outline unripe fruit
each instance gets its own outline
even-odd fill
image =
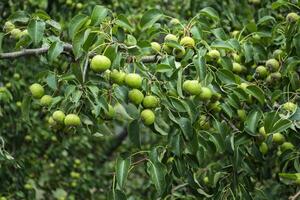
[[[138,74],[132,73],[130,73],[126,75],[125,78],[125,83],[128,87],[135,88],[140,88],[142,84],[142,80],[143,80],[141,76]]]
[[[108,106],[108,111],[105,112],[105,119],[108,119],[109,120],[114,118],[115,116],[115,110],[113,106],[109,105]]]
[[[13,75],[13,77],[14,79],[19,80],[20,78],[20,74],[16,73]]]
[[[80,125],[81,121],[78,115],[76,114],[68,114],[64,119],[64,124],[67,126],[76,126]]]
[[[5,87],[9,89],[10,88],[12,87],[12,84],[9,82],[5,84]]]
[[[174,18],[169,22],[173,25],[181,24],[180,23],[180,21],[178,19]]]
[[[256,73],[260,78],[264,78],[268,75],[268,71],[266,67],[262,66],[258,66],[256,69]]]
[[[101,55],[97,55],[93,57],[91,61],[91,69],[95,72],[103,72],[110,68],[111,64],[111,62],[109,58],[105,56]]]
[[[295,111],[297,107],[297,105],[292,102],[287,102],[283,104],[283,107],[286,111],[291,112]]]
[[[262,142],[259,147],[260,152],[264,155],[267,154],[268,150],[268,147],[266,143],[264,142]]]
[[[233,37],[237,37],[240,32],[237,30],[235,30],[231,32],[231,34]]]
[[[71,177],[76,179],[80,178],[80,173],[72,171],[70,174]]]
[[[158,98],[152,95],[148,95],[150,96],[145,96],[145,98],[143,100],[143,107],[146,108],[153,108],[157,107],[159,102]]]
[[[294,145],[292,143],[288,142],[284,142],[281,146],[281,151],[283,152],[287,150],[291,150],[294,149]]]
[[[199,95],[201,92],[201,84],[196,80],[186,80],[183,84],[183,90],[188,93],[192,95]]]
[[[150,109],[146,109],[142,111],[141,114],[141,118],[144,124],[146,125],[150,125],[154,123],[155,119],[155,114]]]
[[[65,116],[64,112],[63,112],[59,110],[55,111],[52,115],[52,118],[57,122],[63,123],[65,118]]]
[[[168,46],[165,44],[164,43],[162,47],[163,49],[167,54],[171,54],[172,52],[172,48]]]
[[[274,142],[278,144],[282,144],[285,140],[284,134],[283,136],[281,133],[274,133],[272,138],[273,142]]]
[[[21,101],[17,101],[16,104],[17,107],[21,107],[22,106],[22,102]]]
[[[239,118],[243,121],[245,121],[247,114],[246,116],[246,111],[243,109],[238,109],[237,112]]]
[[[14,29],[10,31],[10,33],[12,37],[12,38],[17,39],[21,38],[20,37],[21,31],[22,30],[15,28]]]
[[[47,106],[51,105],[53,98],[52,100],[52,96],[48,95],[46,95],[42,96],[42,98],[40,100],[40,104],[43,106]]]
[[[206,175],[203,179],[203,181],[206,185],[207,184],[209,183],[209,179]]]
[[[278,70],[280,65],[279,66],[279,62],[275,59],[270,59],[266,61],[266,66],[270,71],[274,72]]]
[[[186,52],[184,48],[178,49],[174,48],[173,51],[173,55],[177,58],[182,58],[184,56]]]
[[[187,48],[193,48],[195,46],[195,42],[193,38],[186,36],[187,37],[183,37],[180,41],[180,45],[181,45]]]
[[[283,51],[280,49],[278,49],[273,52],[273,57],[277,59],[280,59],[283,55]]]
[[[218,60],[220,57],[220,52],[217,50],[210,50],[207,54],[209,58],[210,58],[214,60]]]
[[[77,9],[82,9],[83,5],[82,3],[77,3],[76,6]]]
[[[217,92],[218,93],[213,93],[211,100],[213,102],[220,100],[222,97],[222,95],[221,94]]]
[[[214,102],[209,104],[209,109],[213,111],[214,112],[220,112],[222,109],[219,101]]]
[[[54,117],[49,117],[48,122],[49,125],[51,126],[55,126],[56,124],[56,123],[53,118]]]
[[[44,88],[42,87],[43,86],[37,83],[35,83],[33,84],[29,87],[31,93],[33,97],[33,98],[40,99],[44,94]]]
[[[151,42],[151,48],[156,52],[160,52],[161,48],[161,45],[159,43],[155,42]]]
[[[173,41],[177,42],[178,40],[177,36],[176,36],[172,34],[167,34],[164,39],[165,42],[169,41]]]
[[[247,83],[242,83],[238,86],[242,89],[244,90],[250,85]]]
[[[232,54],[232,55],[235,62],[239,63],[240,61],[241,63],[241,59],[240,55],[239,55],[235,53]]]
[[[281,73],[279,72],[275,72],[270,74],[271,79],[276,81],[281,79],[282,77]]]
[[[233,65],[233,69],[232,67],[233,72],[237,73],[241,73],[243,71],[243,67],[238,63],[234,62]]]
[[[199,96],[201,100],[207,100],[211,99],[212,95],[212,92],[210,88],[206,87],[202,87],[201,90],[201,92]]]
[[[133,104],[138,105],[143,101],[144,97],[143,93],[139,90],[137,89],[133,89],[129,91],[128,96],[129,99]]]
[[[4,29],[7,33],[8,32],[12,31],[15,27],[15,26],[12,22],[8,21],[7,22],[6,21],[4,25]]]
[[[112,82],[118,84],[118,85],[122,85],[124,83],[125,77],[126,76],[125,72],[116,70],[115,68],[110,74],[110,78]]]
[[[264,138],[265,140],[267,138],[267,134],[264,127],[263,126],[259,128],[259,132]]]
[[[296,13],[293,12],[289,13],[286,17],[286,21],[290,23],[291,23],[295,22],[299,20],[299,15]]]

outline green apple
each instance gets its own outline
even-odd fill
[[[91,61],[91,69],[95,72],[103,72],[110,68],[111,64],[111,62],[109,58],[103,55],[97,55],[93,57]]]
[[[164,39],[165,42],[172,41],[178,42],[178,40],[177,36],[176,36],[173,34],[167,34]]]
[[[145,98],[143,100],[143,107],[146,108],[154,108],[158,106],[159,101],[157,97],[152,95],[147,95],[149,96],[145,96]]]
[[[105,119],[109,120],[114,118],[116,113],[114,107],[113,106],[109,104],[108,107],[108,111],[105,112]]]
[[[43,106],[47,106],[51,105],[53,99],[52,96],[49,95],[45,95],[41,97],[43,98],[40,99],[40,104]]]
[[[256,69],[256,74],[259,76],[257,77],[264,78],[268,75],[268,71],[266,67],[264,66],[258,66]]]
[[[266,143],[264,142],[262,142],[259,147],[260,152],[264,155],[267,154],[268,150],[268,147]]]
[[[180,45],[181,45],[187,48],[193,48],[195,46],[195,42],[193,38],[191,37],[185,36],[187,37],[183,37],[180,41]]]
[[[284,135],[278,132],[279,133],[274,133],[272,138],[273,142],[274,142],[278,144],[282,144],[285,140],[285,139]]]
[[[67,126],[77,126],[81,124],[81,121],[78,115],[76,114],[69,114],[65,116],[64,120],[64,124]]]
[[[44,94],[44,90],[43,86],[37,83],[32,84],[29,88],[31,93],[33,97],[33,98],[38,99],[40,99]]]
[[[278,70],[280,66],[279,62],[275,59],[270,59],[266,61],[266,67],[272,72],[278,71]]]
[[[115,68],[111,73],[110,71],[110,78],[112,82],[118,84],[118,85],[122,85],[124,83],[125,77],[126,76],[125,72],[116,70]]]
[[[199,95],[199,98],[202,100],[210,100],[212,96],[212,92],[210,88],[206,87],[201,87],[201,91]]]
[[[210,50],[207,54],[209,58],[210,58],[214,60],[218,60],[220,57],[220,52],[217,50]]]
[[[141,118],[144,124],[146,125],[150,125],[154,123],[155,119],[155,115],[152,110],[148,109],[146,109],[142,111],[141,114]]]
[[[294,149],[294,145],[290,142],[284,142],[281,146],[281,151],[283,152],[287,150],[293,150]]]
[[[184,80],[183,86],[183,90],[189,94],[194,95],[199,95],[201,92],[201,84],[196,80],[186,80],[185,82]]]
[[[243,70],[243,68],[239,63],[233,62],[233,69],[232,67],[233,72],[237,73],[241,73]]]
[[[286,17],[286,21],[290,23],[291,23],[295,22],[299,20],[299,15],[297,13],[293,12],[289,13],[288,14]]]
[[[151,47],[154,51],[155,52],[160,52],[161,48],[161,45],[157,42],[151,42]]]
[[[57,122],[63,123],[65,118],[65,115],[63,111],[59,110],[55,111],[52,115],[52,118]]]
[[[295,103],[291,102],[287,102],[283,104],[283,109],[284,109],[289,112],[292,112],[296,110],[297,109],[297,105]]]
[[[129,99],[133,104],[138,105],[143,102],[144,97],[143,93],[139,90],[137,89],[133,89],[129,91],[128,96]]]
[[[142,84],[143,79],[142,78],[139,74],[134,73],[130,73],[126,75],[125,78],[125,83],[128,87],[133,88],[140,88]]]

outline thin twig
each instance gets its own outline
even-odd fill
[[[300,191],[299,191],[294,195],[289,197],[289,200],[297,200],[298,199],[300,195]]]
[[[87,70],[89,62],[88,63],[89,59],[89,53],[86,57],[86,59],[84,65],[82,76],[82,78],[83,84],[85,82]]]

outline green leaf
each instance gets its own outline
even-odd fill
[[[183,97],[182,88],[182,73],[183,71],[181,67],[179,71],[178,71],[177,86],[177,92],[180,97]]]
[[[126,16],[121,14],[120,16],[119,14],[117,21],[116,19],[116,24],[124,29],[130,31],[128,32],[133,32],[134,30],[134,29],[126,17]]]
[[[200,14],[204,15],[205,16],[210,18],[215,21],[219,21],[219,16],[217,11],[211,7],[205,7],[207,8],[203,8],[200,12]]]
[[[72,18],[71,22],[70,20],[70,25],[68,31],[69,34],[71,39],[73,40],[73,39],[76,34],[83,26],[88,21],[89,17],[85,15],[81,14],[79,14]]]
[[[263,90],[259,87],[254,85],[251,85],[246,88],[246,92],[254,97],[262,104],[264,104],[265,98]]]
[[[64,47],[63,48],[63,43],[61,42],[55,42],[53,43],[52,43],[49,49],[48,53],[48,57],[50,61],[51,62],[55,60],[63,51]]]
[[[110,191],[108,194],[106,199],[113,200],[125,200],[127,199],[126,196],[122,191],[118,190],[112,190],[114,191]]]
[[[96,26],[98,25],[107,17],[108,13],[108,9],[103,6],[97,5],[96,5],[93,10],[92,12],[91,19],[91,25]]]
[[[245,131],[249,134],[253,136],[256,136],[257,134],[257,127],[260,120],[262,116],[262,112],[259,110],[252,110],[247,116],[245,123]]]
[[[290,120],[286,119],[280,119],[280,120],[276,122],[273,126],[271,130],[272,133],[275,133],[284,131],[289,128],[291,127],[292,123]]]
[[[199,49],[201,50],[198,50],[196,57],[195,55],[193,59],[193,64],[194,64],[196,68],[197,74],[201,81],[205,79],[207,71],[207,69],[205,63],[205,58],[203,54],[203,50]]]
[[[126,157],[125,155],[122,155],[118,157],[116,163],[116,177],[118,185],[122,190],[125,184],[131,163],[131,161],[130,157]]]
[[[31,20],[28,25],[28,33],[34,44],[35,45],[37,45],[42,41],[44,33],[45,27],[45,22],[38,20]]]
[[[280,120],[280,118],[278,114],[274,111],[272,112],[266,113],[265,115],[264,122],[264,126],[266,133],[271,133],[273,127],[275,123],[279,120]]]
[[[191,139],[193,134],[193,129],[192,124],[190,120],[190,119],[184,117],[180,117],[182,118],[178,119],[178,124],[180,127],[184,135],[187,139]]]
[[[226,69],[221,69],[217,71],[217,77],[225,84],[235,83],[236,82],[234,74],[230,71]]]
[[[167,64],[158,64],[155,69],[156,72],[158,72],[162,73],[172,71],[173,68],[169,65]]]
[[[165,167],[162,163],[158,162],[149,162],[147,163],[148,167],[148,172],[150,176],[152,182],[154,183],[155,187],[159,194],[163,194],[166,188],[166,182],[165,175],[166,177]]]
[[[22,102],[21,113],[22,111],[22,118],[27,122],[29,122],[29,114],[31,102],[31,97],[29,95],[25,95]]]
[[[54,90],[58,89],[57,88],[57,82],[55,74],[52,74],[52,73],[48,75],[46,81],[47,79],[47,82],[48,86]]]
[[[2,48],[3,38],[5,34],[0,32],[0,52],[3,52]]]
[[[139,120],[134,120],[128,124],[128,128],[127,129],[130,141],[135,145],[135,146],[140,147],[141,143],[140,135],[140,131]]]
[[[141,30],[143,31],[153,26],[154,23],[160,19],[163,15],[160,10],[156,9],[151,9],[144,13],[144,14],[141,19],[140,24]]]

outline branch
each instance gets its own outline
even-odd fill
[[[299,191],[294,195],[289,197],[289,200],[297,200],[300,195],[300,191]]]

